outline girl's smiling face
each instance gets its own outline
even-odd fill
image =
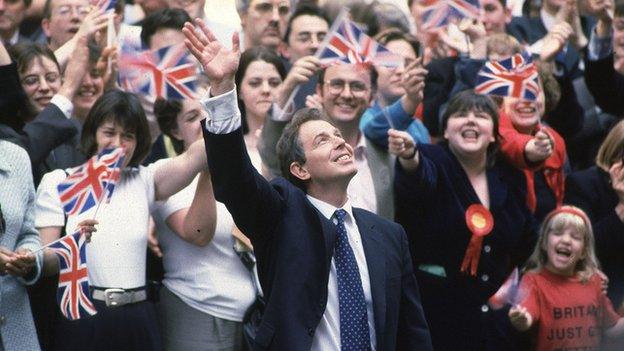
[[[546,252],[547,258],[546,268],[550,271],[557,274],[567,276],[572,276],[575,272],[577,264],[580,260],[585,259],[585,241],[584,234],[570,224],[560,229],[552,229],[548,232],[548,236],[543,248]]]

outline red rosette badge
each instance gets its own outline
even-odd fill
[[[476,274],[481,252],[483,237],[491,233],[494,225],[494,220],[492,215],[489,210],[480,204],[472,204],[467,210],[465,214],[466,224],[472,235],[461,266],[461,271],[465,272],[469,270],[471,275],[475,276]]]

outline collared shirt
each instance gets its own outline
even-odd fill
[[[364,136],[360,134],[357,145],[354,148],[354,157],[358,172],[352,179],[349,184],[347,189],[347,193],[354,207],[362,208],[374,213],[377,213],[376,193],[375,192],[372,173],[367,160],[366,153],[366,145]]]
[[[550,31],[553,26],[557,23],[556,17],[551,15],[543,8],[541,9],[540,10],[540,17],[547,31]]]
[[[340,322],[337,275],[334,257],[332,257],[328,283],[328,299],[325,311],[317,328],[312,343],[311,351],[322,351],[331,350],[340,351],[341,347],[340,336]],[[342,207],[347,213],[345,220],[345,226],[349,243],[356,259],[366,302],[368,322],[372,351],[376,349],[376,336],[373,311],[373,304],[370,283],[370,279],[363,247],[361,236],[353,215],[351,201],[349,199]],[[311,203],[322,215],[336,224],[337,222],[334,216],[335,212],[338,208],[315,198],[309,195],[306,196]]]
[[[10,39],[9,37],[8,44],[10,45],[14,45],[18,43],[19,39],[19,27],[14,33],[12,37]]]

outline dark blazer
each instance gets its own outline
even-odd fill
[[[437,137],[443,134],[440,124],[440,108],[450,99],[450,94],[456,81],[455,72],[455,65],[459,58],[455,57],[448,57],[446,58],[432,60],[426,67],[428,72],[425,78],[425,85],[423,93],[423,122],[429,131],[431,137]]]
[[[617,195],[611,186],[609,174],[598,167],[594,166],[590,168],[570,174],[566,179],[564,203],[576,206],[584,210],[592,222],[595,238],[597,255],[603,270],[610,280],[608,290],[608,294],[617,309],[624,299],[624,249],[624,225],[614,210],[619,201]]]
[[[331,260],[336,238],[336,226],[320,214],[307,199],[305,193],[281,177],[269,183],[253,168],[246,151],[240,128],[231,134],[216,135],[203,130],[216,199],[226,205],[237,225],[252,241],[257,259],[259,276],[267,303],[263,319],[257,334],[255,350],[310,350],[315,331],[325,310],[328,294],[327,287]],[[377,350],[431,350],[430,337],[419,300],[417,284],[413,274],[406,235],[399,225],[366,211],[354,208],[354,215],[361,234],[370,276],[377,343]]]
[[[593,96],[596,103],[604,112],[620,117],[624,114],[624,75],[616,72],[613,66],[614,60],[613,54],[596,61],[592,61],[586,58],[585,61],[585,79],[589,90]]]
[[[486,305],[488,298],[498,290],[515,266],[522,266],[536,244],[536,231],[535,222],[525,204],[525,197],[521,189],[525,182],[523,174],[501,162],[487,169],[488,186],[490,198],[490,210],[494,219],[494,227],[491,233],[483,238],[481,254],[476,277],[459,271],[472,235],[466,224],[465,213],[469,205],[481,203],[466,174],[458,161],[446,146],[432,145],[419,145],[420,165],[414,172],[406,172],[397,161],[395,191],[397,198],[397,221],[405,227],[410,241],[415,271],[421,290],[423,306],[429,323],[435,350],[515,350],[516,341],[511,338],[512,331],[505,311],[493,311]]]

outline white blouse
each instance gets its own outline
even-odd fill
[[[90,285],[105,288],[117,288],[130,289],[145,286],[146,254],[149,216],[154,204],[155,194],[154,190],[153,167],[141,167],[129,170],[115,188],[110,202],[103,201],[95,219],[99,221],[90,243],[86,247],[86,254]],[[37,191],[35,210],[35,227],[40,228],[53,226],[62,228],[65,224],[65,217],[56,186],[67,177],[64,170],[55,170],[44,175]],[[67,216],[66,230],[69,235],[75,230],[80,221],[93,218],[96,206],[79,215]],[[68,169],[70,174],[74,169]]]

